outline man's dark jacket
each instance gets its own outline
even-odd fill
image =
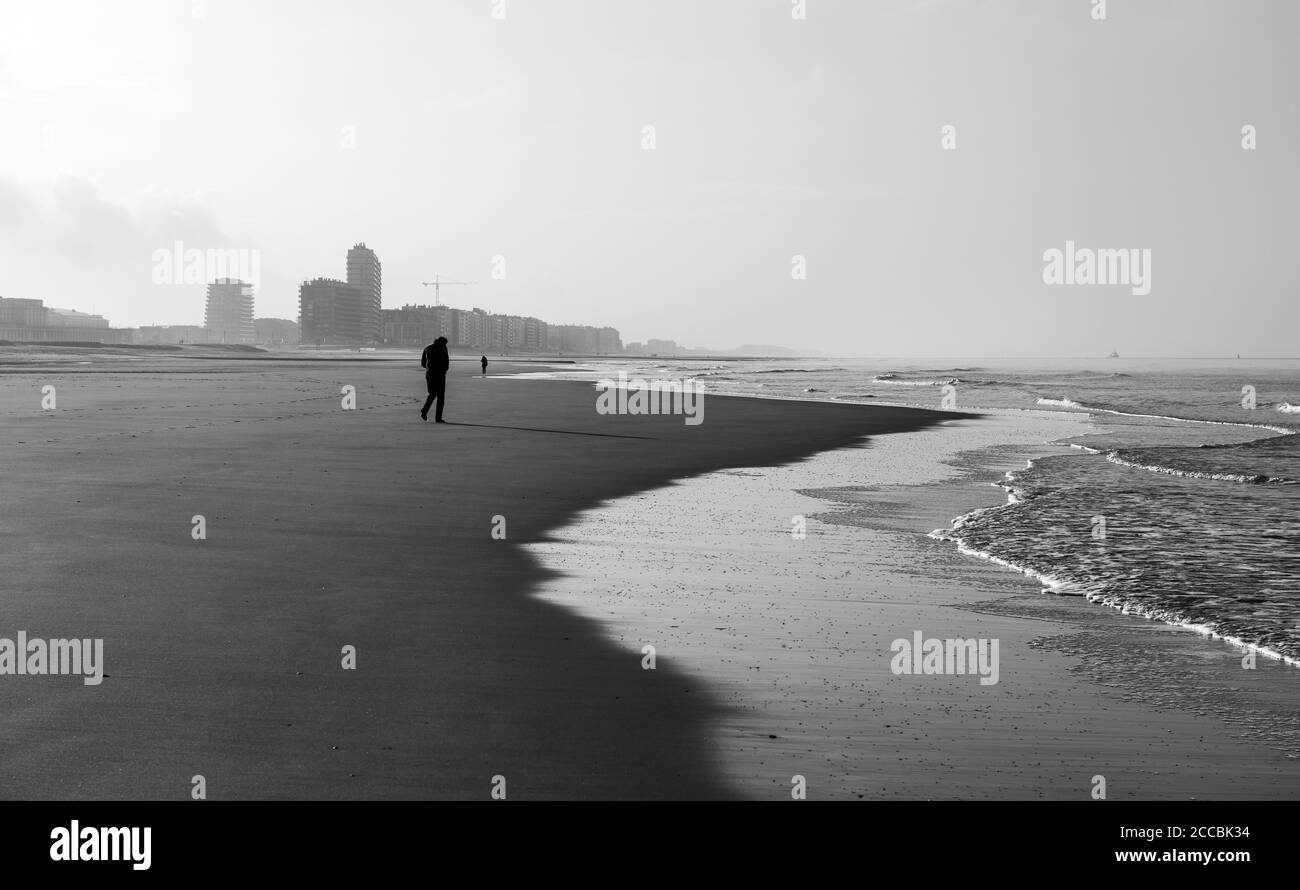
[[[426,370],[426,374],[446,374],[449,368],[449,354],[446,341],[441,339],[426,347],[422,354],[421,364]]]

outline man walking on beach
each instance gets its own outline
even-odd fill
[[[486,377],[486,371],[488,364],[488,360],[485,354],[481,358],[482,375]]]
[[[445,404],[446,376],[449,368],[449,356],[446,338],[441,336],[423,350],[421,364],[425,371],[428,396],[421,411],[421,418],[427,422],[429,408],[436,398],[437,402],[434,422],[441,423],[445,422],[442,417]]]

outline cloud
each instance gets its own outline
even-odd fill
[[[251,246],[238,244],[220,229],[209,207],[197,200],[153,195],[134,207],[104,198],[91,182],[69,176],[38,188],[27,188],[0,178],[0,296],[42,299],[48,305],[96,311],[107,316],[116,327],[156,321],[163,323],[199,323],[203,309],[202,285],[158,285],[153,283],[153,251],[172,248],[177,241],[202,250]]]

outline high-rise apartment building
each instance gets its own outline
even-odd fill
[[[207,340],[218,343],[254,343],[256,339],[254,320],[254,297],[252,285],[240,280],[220,277],[208,285],[204,328],[208,329]]]
[[[384,327],[381,313],[382,299],[382,271],[378,256],[362,242],[348,250],[346,262],[347,282],[320,277],[301,284],[299,294],[300,310],[298,318],[303,345],[375,345],[384,339]]]
[[[370,343],[379,342],[382,336],[381,318],[382,298],[382,271],[381,264],[376,254],[363,243],[358,243],[348,251],[346,264],[347,284],[360,289],[365,296],[365,309],[362,320],[363,342]]]

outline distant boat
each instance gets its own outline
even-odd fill
[[[1109,358],[1115,359],[1120,357],[1117,351],[1112,351],[1109,356]]]

